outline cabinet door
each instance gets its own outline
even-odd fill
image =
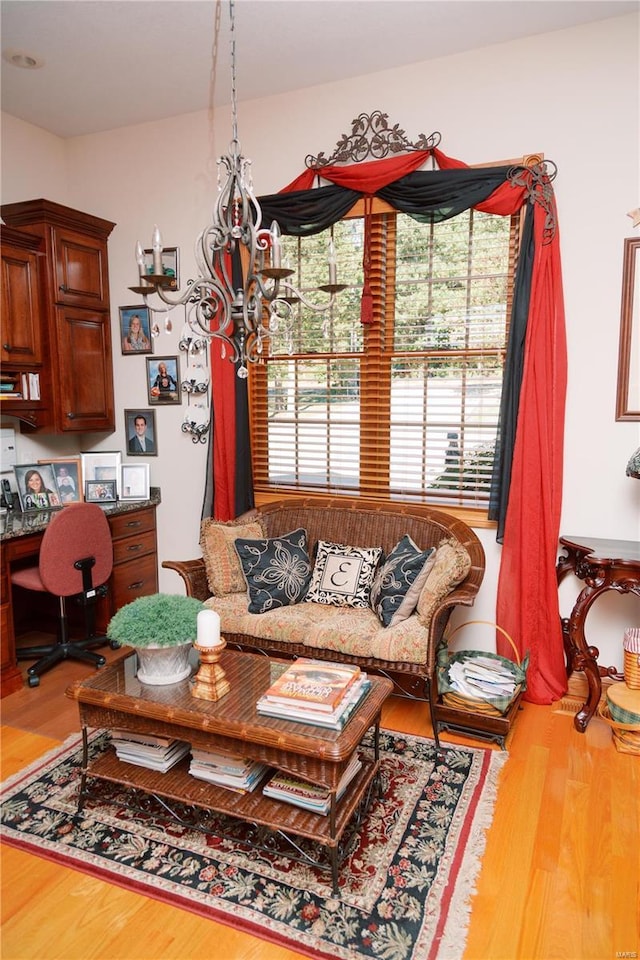
[[[56,288],[54,294],[56,302],[86,307],[101,308],[108,308],[109,301],[107,250],[106,241],[69,230],[57,228],[53,231],[53,253]]]
[[[42,319],[37,254],[17,247],[2,245],[2,331],[0,357],[3,363],[19,367],[40,365],[42,361]]]
[[[110,317],[108,313],[67,307],[58,307],[56,311],[56,335],[60,362],[58,376],[58,405],[59,429],[65,432],[82,431],[113,431],[115,427],[113,384],[111,365]]]

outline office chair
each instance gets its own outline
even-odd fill
[[[54,515],[45,531],[40,548],[38,565],[11,572],[11,583],[25,589],[54,594],[59,597],[59,636],[56,644],[25,647],[17,650],[18,659],[40,659],[27,669],[28,685],[34,687],[39,685],[40,675],[67,658],[83,661],[101,668],[106,662],[105,657],[88,649],[108,643],[108,637],[95,634],[95,605],[98,597],[106,594],[106,583],[111,574],[113,563],[113,549],[109,524],[103,511],[96,504],[72,503]],[[74,641],[69,640],[66,598],[76,597],[84,609],[86,633],[85,639]]]

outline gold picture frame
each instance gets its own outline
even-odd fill
[[[622,290],[618,375],[616,402],[616,421],[640,421],[640,238],[627,238],[624,243]]]

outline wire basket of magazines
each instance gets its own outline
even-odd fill
[[[438,690],[444,704],[457,709],[494,716],[502,716],[507,713],[513,700],[526,689],[526,674],[529,658],[527,654],[521,662],[515,643],[503,628],[489,621],[470,620],[454,629],[438,647],[437,660]],[[483,624],[491,626],[506,638],[514,652],[515,662],[503,656],[486,651],[466,650],[449,654],[448,643],[456,633],[464,627],[477,624]]]

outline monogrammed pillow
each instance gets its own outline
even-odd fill
[[[372,581],[382,554],[382,548],[360,548],[319,540],[317,546],[316,558],[310,587],[305,599],[306,601],[337,606],[368,607]]]
[[[266,529],[258,511],[252,511],[235,520],[227,522],[216,521],[210,518],[201,521],[200,542],[210,591],[216,596],[223,596],[228,594],[245,592],[246,586],[241,564],[234,545],[236,538],[261,538],[265,536]]]

